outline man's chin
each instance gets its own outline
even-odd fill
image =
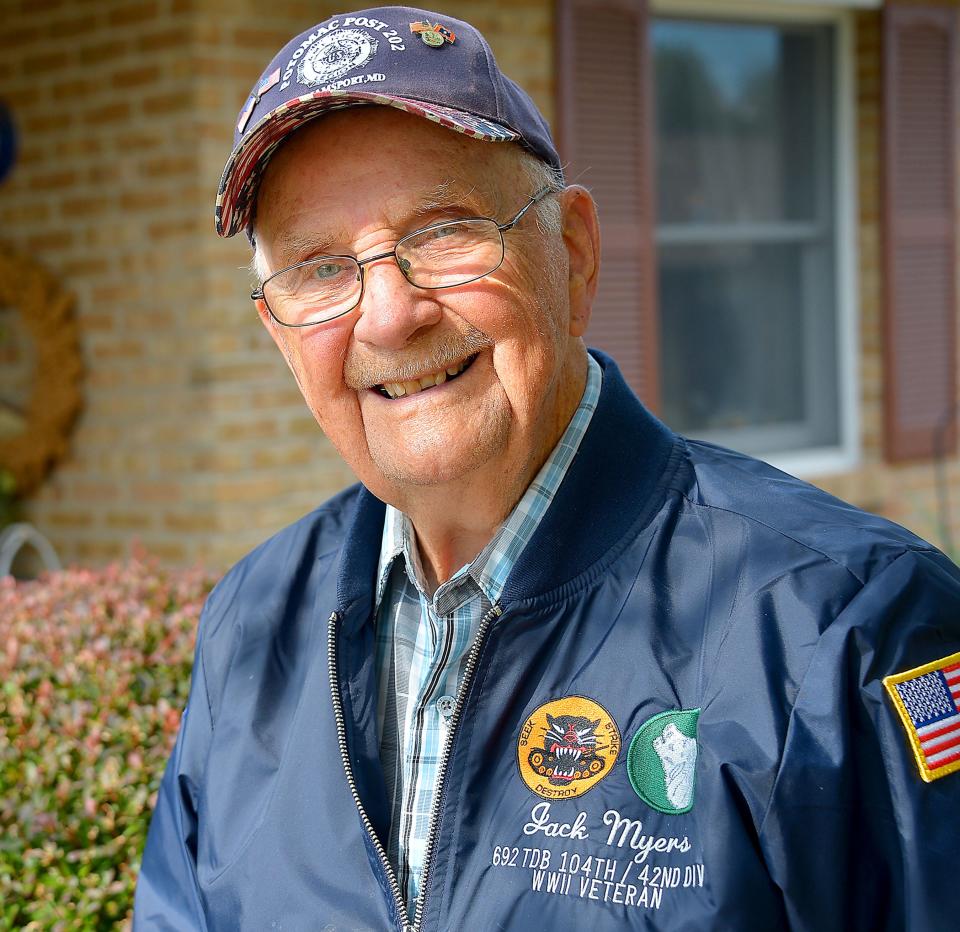
[[[401,422],[385,424],[364,419],[365,433],[369,463],[375,475],[372,479],[379,479],[402,497],[405,490],[422,490],[454,486],[503,455],[508,445],[511,426],[509,407],[505,404],[488,402],[484,404],[471,399],[457,408],[443,407],[427,416],[411,417]]]
[[[470,456],[454,456],[449,450],[436,455],[420,453],[398,456],[396,451],[382,452],[371,449],[371,456],[374,465],[385,483],[397,489],[425,489],[445,486],[456,482],[474,472],[486,461],[486,457],[475,455],[481,451],[474,450]]]

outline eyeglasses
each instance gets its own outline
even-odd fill
[[[494,219],[480,217],[438,222],[404,235],[392,250],[360,260],[352,256],[320,255],[274,273],[250,297],[255,300],[262,299],[274,320],[284,327],[304,327],[329,321],[349,313],[362,302],[365,265],[392,256],[406,280],[419,289],[441,289],[462,286],[491,274],[503,263],[505,248],[503,233],[514,228],[529,209],[553,191],[546,186],[531,197],[510,221],[499,225]]]

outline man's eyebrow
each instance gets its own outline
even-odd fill
[[[465,208],[470,210],[489,211],[491,206],[491,199],[475,184],[467,185],[457,180],[450,179],[440,183],[423,197],[413,212],[413,216],[421,217],[436,211],[457,207]]]
[[[309,254],[320,254],[329,252],[333,244],[346,242],[347,236],[341,231],[337,231],[332,234],[310,230],[304,231],[289,230],[279,234],[277,238],[277,250],[280,258],[284,264],[300,261],[300,258]]]

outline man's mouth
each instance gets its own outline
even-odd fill
[[[374,386],[374,390],[378,391],[385,398],[394,399],[412,395],[443,384],[448,381],[453,381],[471,366],[479,354],[474,354],[464,360],[437,373],[426,375],[416,379],[399,382],[389,382]]]

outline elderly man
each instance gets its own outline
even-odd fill
[[[598,275],[599,233],[593,202],[583,187],[566,186],[548,127],[526,94],[500,73],[486,41],[466,22],[398,6],[337,16],[291,41],[268,67],[242,111],[217,202],[218,232],[248,234],[260,283],[254,302],[319,424],[361,481],[248,555],[211,594],[201,625],[190,701],[157,804],[139,880],[136,929],[281,930],[844,930],[956,928],[952,895],[960,797],[960,574],[942,554],[898,527],[839,502],[752,459],[676,436],[641,407],[610,359],[583,346]]]

